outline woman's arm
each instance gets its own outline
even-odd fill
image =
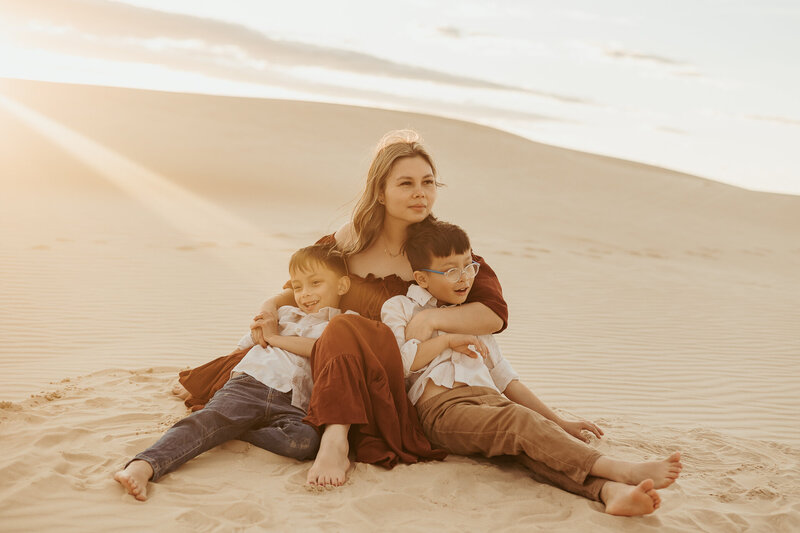
[[[264,302],[263,303],[260,309],[262,313],[269,312],[277,312],[277,308],[287,305],[295,306],[296,304],[293,292],[290,288],[284,288],[281,292],[271,297]]]
[[[435,330],[457,333],[480,335],[497,333],[507,328],[508,308],[503,296],[501,285],[493,269],[479,256],[473,254],[473,259],[480,264],[480,270],[474,281],[465,304],[455,307],[425,310],[417,314],[409,323],[406,330],[406,338],[428,339]]]
[[[428,339],[437,330],[454,333],[480,335],[489,334],[501,329],[504,323],[502,319],[490,308],[480,302],[474,302],[458,306],[423,310],[414,316],[406,328],[406,338]]]
[[[482,304],[488,308],[500,319],[502,323],[500,327],[488,333],[499,333],[506,329],[508,321],[508,307],[503,295],[502,288],[495,272],[482,258],[473,253],[473,259],[480,264],[480,270],[474,282],[465,303],[477,302]]]

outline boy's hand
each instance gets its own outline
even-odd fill
[[[266,348],[267,344],[266,339],[273,335],[277,335],[278,333],[277,317],[272,312],[262,312],[254,317],[250,327],[251,329],[251,334],[254,343]]]
[[[577,421],[562,421],[559,425],[568,433],[579,440],[587,443],[590,439],[583,434],[584,429],[594,434],[597,438],[601,438],[604,433],[600,428],[590,421],[582,420]]]
[[[455,351],[462,353],[473,358],[477,358],[478,354],[475,350],[482,356],[485,358],[489,356],[489,352],[484,342],[474,335],[456,334],[450,334],[449,347]],[[470,348],[471,345],[473,349]]]

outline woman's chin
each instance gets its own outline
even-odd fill
[[[406,220],[411,224],[418,223],[423,221],[430,215],[430,211],[425,211],[421,213],[413,212]]]

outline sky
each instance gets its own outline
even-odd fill
[[[269,0],[0,0],[0,77],[6,77],[202,93],[322,101],[428,113],[486,124],[540,142],[653,164],[755,190],[800,194],[800,35],[800,5],[789,1],[725,1],[721,0],[627,1],[450,0],[393,2],[357,0],[276,2]]]

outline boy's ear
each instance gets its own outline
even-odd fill
[[[428,274],[423,271],[414,271],[413,274],[415,280],[420,287],[424,288],[428,288]]]
[[[340,296],[345,294],[349,291],[351,284],[351,279],[347,276],[342,276],[338,281],[337,291]]]

